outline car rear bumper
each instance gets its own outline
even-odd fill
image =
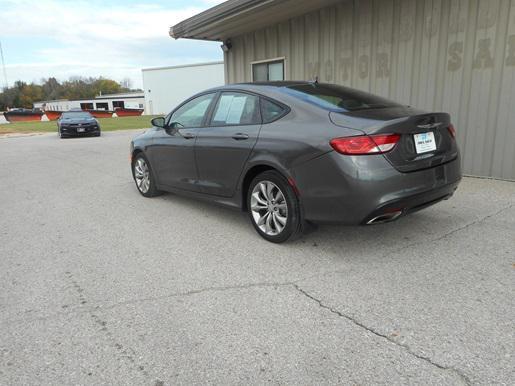
[[[459,156],[452,161],[432,168],[406,173],[399,172],[382,156],[344,156],[335,152],[330,152],[291,170],[299,191],[304,217],[307,221],[349,224],[355,225],[368,223],[384,214],[395,214],[394,218],[422,209],[452,196],[461,179],[461,170]]]
[[[435,204],[443,200],[449,199],[454,193],[460,181],[446,185],[442,187],[429,190],[429,191],[414,195],[401,198],[383,205],[377,208],[364,219],[361,223],[363,225],[369,225],[396,219],[402,216],[418,211]]]

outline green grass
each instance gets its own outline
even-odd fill
[[[133,129],[142,129],[151,127],[150,120],[156,116],[144,115],[146,116],[112,118],[104,118],[98,119],[102,131],[109,131]],[[19,122],[0,125],[0,134],[5,133],[22,133],[57,132],[57,124],[54,120],[47,122]]]

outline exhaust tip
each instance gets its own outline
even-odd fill
[[[385,213],[375,217],[370,220],[365,224],[369,225],[372,225],[384,223],[393,221],[397,219],[402,214],[402,210],[396,210],[396,211]]]

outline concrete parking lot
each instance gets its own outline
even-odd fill
[[[453,199],[393,223],[368,227],[324,226],[293,243],[277,246],[260,239],[243,213],[169,194],[151,200],[141,197],[133,184],[128,163],[128,144],[135,131],[105,133],[102,137],[60,140],[54,135],[0,139],[0,384],[266,384],[515,384],[515,183],[466,177]]]

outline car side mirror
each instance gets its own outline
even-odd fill
[[[161,128],[165,128],[166,124],[164,123],[166,122],[164,117],[156,117],[151,120],[151,124],[155,127]]]
[[[181,123],[177,122],[170,122],[165,128],[164,126],[165,131],[170,135],[176,135],[176,134],[180,128],[181,129],[183,126]]]
[[[173,121],[175,122],[171,122],[169,126],[170,129],[180,129],[184,127],[181,123],[177,122]]]

